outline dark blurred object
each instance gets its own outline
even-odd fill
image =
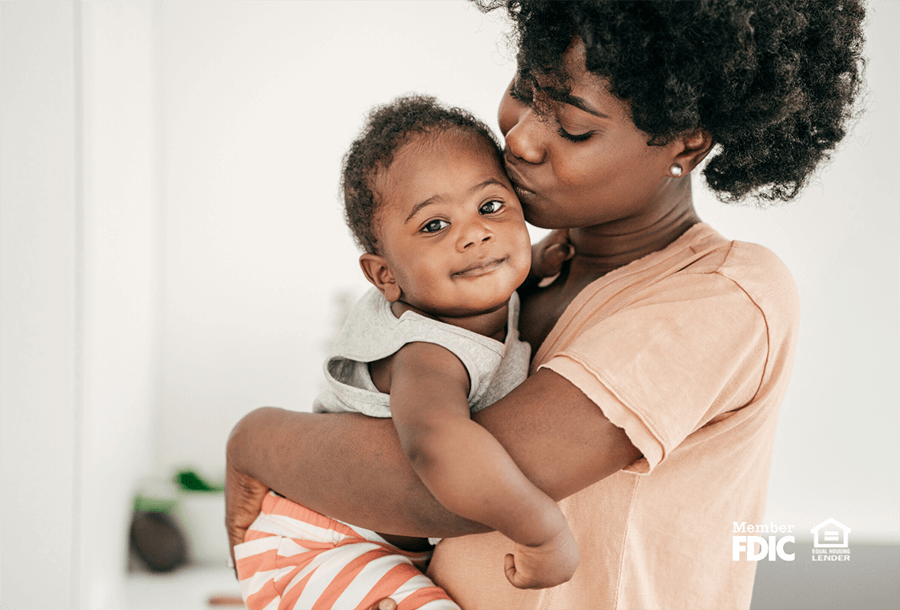
[[[131,527],[130,538],[131,544],[136,553],[149,569],[156,572],[168,572],[186,563],[187,555],[186,545],[184,537],[172,518],[167,514],[159,512],[151,512],[135,511]]]

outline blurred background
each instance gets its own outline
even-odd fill
[[[225,441],[232,426],[248,411],[265,404],[306,411],[322,386],[321,362],[346,306],[367,288],[337,200],[340,160],[371,106],[408,91],[424,92],[472,110],[496,129],[496,106],[516,67],[500,15],[482,15],[465,1],[98,2],[0,2],[0,323],[0,441],[3,498],[0,525],[0,597],[7,608],[205,607],[211,593],[238,591],[224,563],[227,554],[220,501],[214,490],[200,499],[169,483],[177,471],[193,471],[214,487],[223,478]],[[869,1],[867,90],[851,134],[797,202],[767,211],[721,204],[693,177],[699,215],[728,237],[765,244],[784,260],[798,283],[804,311],[793,379],[782,408],[765,521],[796,526],[796,564],[760,565],[756,607],[897,607],[900,476],[896,437],[900,429],[900,320],[898,62],[898,2]],[[166,502],[186,533],[190,564],[159,581],[136,563],[127,541],[136,497]],[[852,564],[810,565],[810,529],[831,517],[851,529]],[[849,591],[847,604],[827,587]]]

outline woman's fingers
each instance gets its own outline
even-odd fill
[[[229,539],[229,545],[232,562],[235,562],[234,547],[243,542],[247,531],[259,514],[264,497],[269,491],[268,487],[256,479],[238,471],[230,464],[226,464],[225,495],[225,507],[226,513],[225,524]]]

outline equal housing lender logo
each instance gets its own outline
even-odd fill
[[[796,541],[794,534],[795,525],[781,525],[773,523],[763,524],[752,524],[733,522],[732,561],[752,561],[769,560],[794,561]],[[830,518],[809,530],[813,536],[812,561],[821,562],[850,561],[849,537],[850,528]]]
[[[850,561],[849,538],[850,528],[831,518],[812,528],[811,532],[814,536],[814,547],[812,551],[812,561]]]

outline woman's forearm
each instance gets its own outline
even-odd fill
[[[228,465],[256,478],[288,498],[334,518],[388,534],[449,537],[487,531],[487,527],[452,514],[431,496],[412,469],[402,452],[393,422],[354,414],[312,414],[265,408],[250,413],[236,426],[228,443]],[[540,489],[557,501],[627,466],[641,456],[621,429],[610,423],[603,414],[603,405],[595,404],[569,382],[551,371],[540,370],[498,403],[472,417],[497,439],[520,469]]]
[[[634,447],[624,430],[611,423],[604,414],[607,405],[595,403],[567,380],[554,372],[546,369],[537,371],[505,397],[490,407],[474,414],[473,419],[494,436],[529,480],[554,500],[559,501],[627,467],[641,457],[641,452]]]
[[[486,527],[453,514],[436,501],[417,477],[402,453],[393,423],[356,414],[321,414],[301,413],[273,408],[260,408],[245,416],[235,427],[229,439],[227,448],[229,465],[261,481],[273,490],[307,507],[337,519],[385,533],[410,536],[434,536],[447,537],[487,531]]]

